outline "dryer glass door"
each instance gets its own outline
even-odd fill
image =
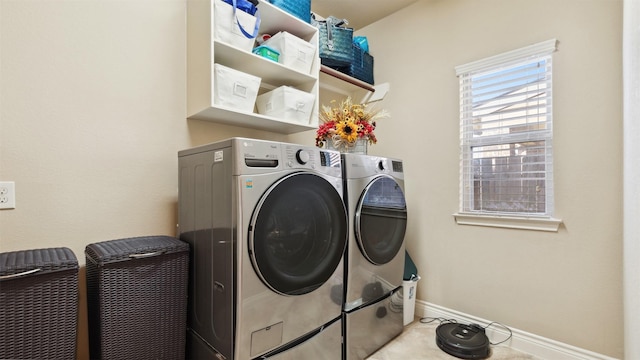
[[[362,194],[356,209],[355,220],[355,233],[358,244],[364,256],[372,263],[378,265],[386,264],[393,259],[401,248],[405,237],[407,214],[405,198],[401,187],[392,177],[382,176],[376,178],[368,184]]]
[[[347,220],[346,211],[340,195],[334,186],[322,177],[308,173],[295,173],[280,179],[265,193],[254,211],[249,232],[249,249],[254,268],[264,283],[278,293],[290,295],[299,295],[311,292],[319,287],[333,275],[342,258],[346,246],[347,232]]]

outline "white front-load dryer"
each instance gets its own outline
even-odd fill
[[[344,348],[344,358],[348,360],[363,360],[403,331],[403,314],[402,303],[398,301],[398,294],[401,293],[404,273],[405,249],[404,239],[407,223],[407,210],[404,192],[404,172],[402,160],[355,154],[342,154],[343,175],[349,220],[349,239],[345,256],[345,300],[343,306]]]
[[[346,292],[344,310],[349,311],[364,304],[377,300],[402,285],[404,272],[405,250],[404,240],[407,223],[407,210],[404,192],[404,172],[402,160],[375,156],[346,153],[342,155],[346,196],[349,218],[349,239],[346,255]]]
[[[341,159],[339,153],[300,145],[241,138],[235,138],[179,152],[179,236],[191,245],[188,333],[187,355],[193,359],[233,359],[240,360],[260,358],[289,359],[302,352],[313,359],[341,359],[341,315],[343,288],[343,258],[348,232],[346,209],[342,198]]]

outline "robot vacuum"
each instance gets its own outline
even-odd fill
[[[469,325],[454,323],[445,323],[440,325],[436,329],[436,342],[438,347],[445,352],[453,356],[464,359],[484,359],[490,357],[490,342],[485,333],[485,329],[476,324]]]

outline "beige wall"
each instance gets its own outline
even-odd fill
[[[622,279],[622,95],[621,60],[622,2],[609,0],[423,0],[362,30],[369,38],[375,61],[376,80],[393,84],[384,106],[393,114],[393,120],[379,122],[379,144],[372,148],[373,152],[401,157],[405,160],[407,197],[410,215],[407,246],[423,277],[418,286],[418,299],[450,308],[583,348],[621,358],[623,346]],[[452,216],[458,209],[458,131],[459,127],[458,86],[454,66],[553,38],[559,39],[558,51],[554,55],[554,136],[556,216],[564,221],[559,233],[503,229],[457,225]]]
[[[393,84],[384,104],[394,117],[379,123],[379,144],[371,148],[371,152],[405,159],[410,216],[407,245],[423,277],[418,287],[420,299],[601,353],[622,357],[621,256],[621,2],[614,0],[430,0],[425,0],[364,30],[376,59],[376,80]],[[84,247],[89,243],[130,236],[175,233],[177,192],[177,150],[232,136],[248,136],[313,144],[313,132],[287,136],[186,119],[185,1],[4,1],[0,4],[0,181],[16,181],[17,209],[0,211],[0,251],[57,246],[70,247],[84,264]],[[556,215],[565,221],[559,234],[458,226],[451,215],[458,209],[458,127],[457,82],[453,66],[555,37],[561,42],[555,60]],[[87,359],[85,302],[82,288],[79,360]]]

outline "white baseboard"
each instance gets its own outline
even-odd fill
[[[610,357],[553,340],[546,338],[517,329],[510,328],[513,335],[504,345],[508,346],[516,350],[530,354],[540,359],[565,360],[617,360],[614,358]],[[473,316],[420,300],[416,300],[416,316],[423,317],[454,319],[458,322],[463,323],[474,323],[484,326],[490,325],[491,321]],[[492,326],[487,329],[487,336],[494,342],[498,342],[508,337],[508,331],[498,326]]]

